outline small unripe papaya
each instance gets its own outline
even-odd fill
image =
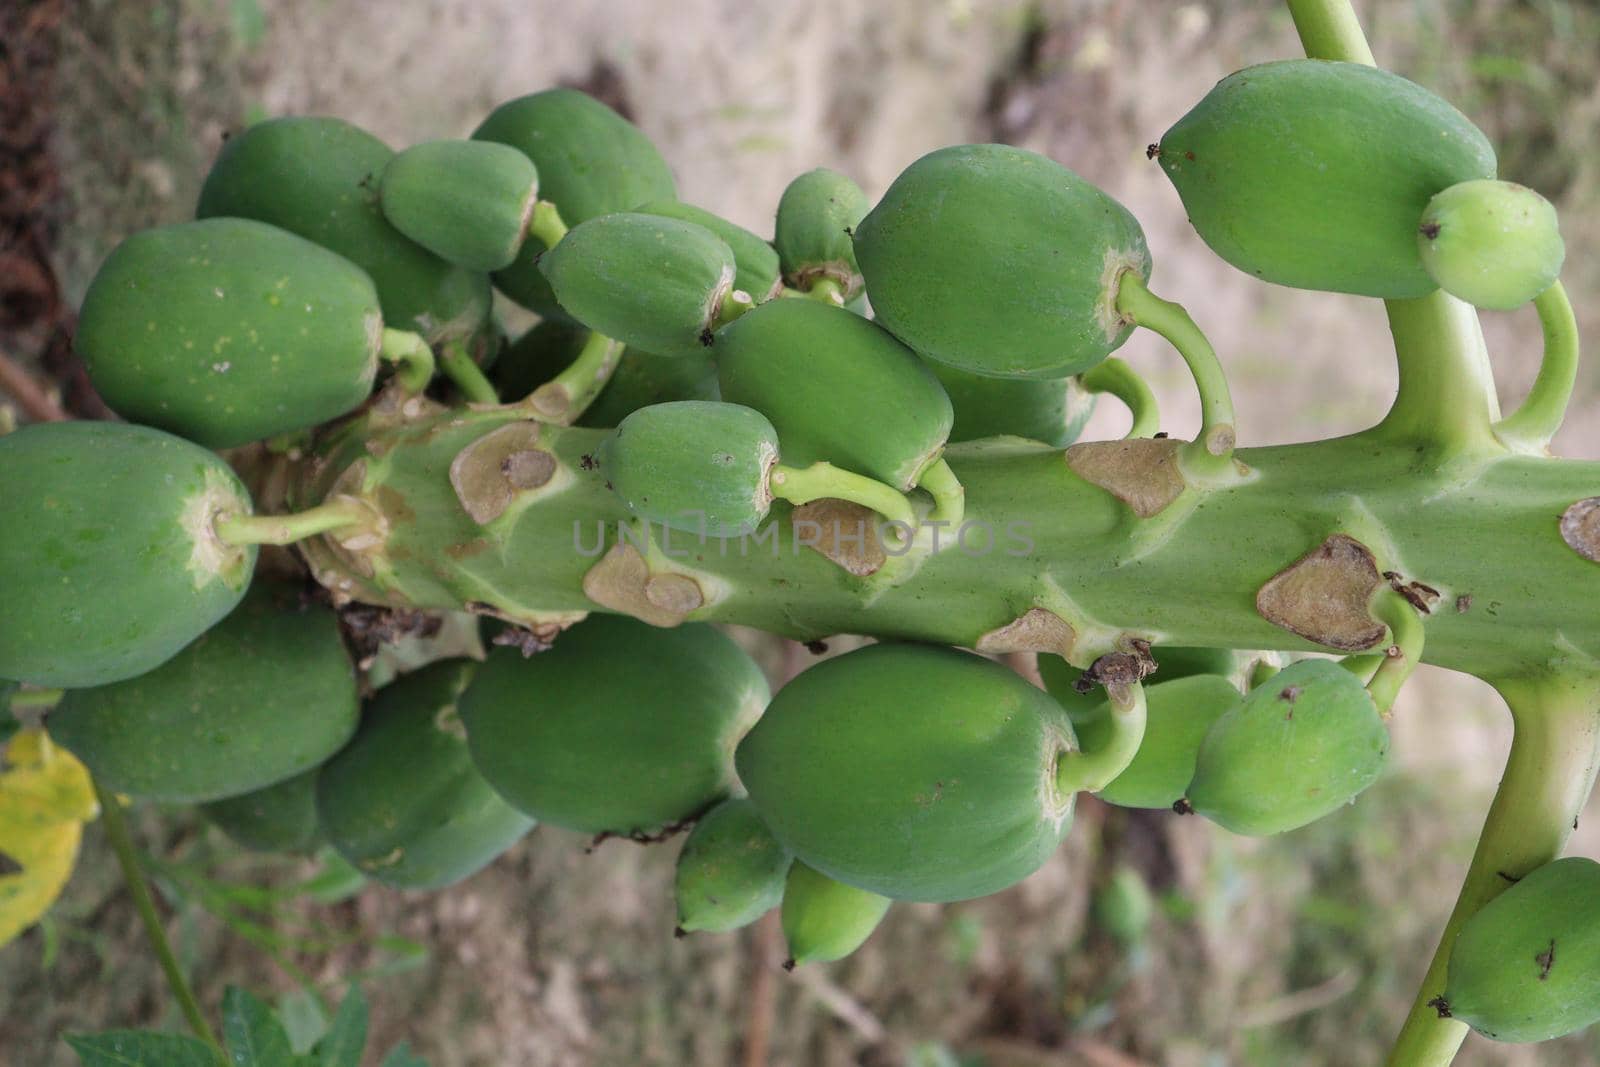
[[[778,459],[778,437],[770,422],[758,411],[741,405],[712,401],[681,401],[642,408],[625,418],[605,446],[604,464],[609,484],[634,514],[652,523],[720,539],[753,532],[766,516],[773,500],[768,478]]]
[[[575,320],[621,342],[661,355],[697,354],[710,343],[711,331],[733,287],[735,264],[730,247],[705,227],[675,219],[630,212],[603,215],[574,227],[539,263],[560,304]]]
[[[725,932],[748,925],[780,903],[792,857],[772,835],[747,798],[726,799],[698,821],[685,842],[677,862],[674,890],[680,932]]]
[[[1173,183],[1198,234],[1221,258],[1247,273],[1286,286],[1388,298],[1415,298],[1435,290],[1416,247],[1417,222],[1431,198],[1456,183],[1495,176],[1497,161],[1488,139],[1459,110],[1428,90],[1391,72],[1356,63],[1301,59],[1253,65],[1222,80],[1160,139],[1159,164]]]
[[[954,418],[949,398],[930,369],[911,351],[874,323],[845,310],[812,300],[773,300],[740,317],[717,333],[715,348],[722,398],[761,411],[776,428],[786,464],[799,467],[823,460],[901,489],[911,489],[926,466],[937,458],[948,437]]]
[[[781,923],[789,951],[787,969],[799,964],[836,961],[850,955],[866,941],[881,922],[892,902],[889,898],[836,881],[796,860],[790,867],[782,894]]]
[[[196,212],[198,218],[227,217],[255,219],[294,233],[350,260],[370,276],[379,296],[386,326],[419,333],[432,343],[470,338],[484,328],[489,319],[491,294],[487,276],[445,261],[404,236],[385,219],[379,203],[378,181],[394,152],[380,140],[343,120],[323,117],[289,117],[260,122],[228,139],[202,186]]]
[[[1093,914],[1100,926],[1124,947],[1135,947],[1144,941],[1151,922],[1155,906],[1148,884],[1138,870],[1122,864],[1114,870],[1107,882],[1095,895],[1093,903]]]
[[[1568,857],[1541,866],[1519,880],[1466,921],[1451,948],[1445,989],[1439,1009],[1494,1040],[1509,1042],[1538,1042],[1566,1035],[1600,1022],[1600,864],[1583,857]]]
[[[1558,279],[1566,252],[1554,206],[1534,190],[1506,181],[1477,180],[1459,183],[1439,193],[1428,203],[1417,232],[1417,246],[1424,266],[1431,278],[1447,293],[1482,308],[1509,310],[1531,301]]]
[[[93,687],[146,673],[172,657],[237,606],[255,568],[255,548],[223,544],[212,527],[219,513],[249,514],[251,498],[230,468],[214,453],[156,429],[110,422],[66,422],[33,425],[0,437],[0,583],[7,607],[0,614],[0,676],[49,687]]]
[[[854,249],[853,233],[872,206],[862,189],[848,176],[826,168],[818,168],[794,178],[783,191],[776,213],[774,244],[781,263],[784,280],[793,287],[808,291],[818,279],[828,279],[837,285],[844,300],[853,300],[863,289],[863,280]]]
[[[576,422],[579,426],[613,428],[635,410],[655,404],[684,400],[718,400],[720,393],[711,349],[665,357],[629,347],[622,354],[607,384]],[[551,318],[541,321],[508,347],[489,374],[503,397],[513,400],[525,397],[567,368],[580,353],[590,331],[566,319]]]
[[[676,200],[655,200],[633,208],[634,212],[672,218],[702,226],[725,242],[733,253],[736,268],[734,286],[750,295],[759,304],[775,296],[783,289],[778,253],[771,244],[757,235],[705,209]]]
[[[610,108],[579,90],[559,88],[530,94],[499,105],[472,134],[472,139],[506,144],[523,152],[538,168],[541,199],[554,203],[568,228],[607,213],[633,210],[639,204],[676,197],[675,184],[665,161],[644,133]],[[537,262],[546,248],[542,241],[529,236],[513,264],[493,275],[496,286],[514,301],[543,315],[562,313]]]
[[[359,705],[356,676],[332,609],[300,606],[297,592],[257,584],[232,614],[149,674],[104,686],[71,690],[47,718],[51,738],[75,754],[107,788],[138,798],[177,802],[202,802],[254,792],[315,768],[345,744],[356,729]]]
[[[549,650],[527,659],[513,647],[493,650],[462,698],[461,710],[475,766],[507,802],[546,823],[581,832],[625,834],[650,832],[697,815],[735,788],[731,752],[766,703],[769,689],[757,665],[735,642],[708,624],[694,622],[663,630],[627,617],[596,615],[564,632]]]
[[[1148,279],[1152,263],[1139,222],[1114,199],[1052,159],[1006,145],[961,145],[933,151],[906,168],[855,231],[855,249],[877,319],[899,339],[930,359],[994,377],[1059,378],[1091,369],[1125,341],[1132,328],[1116,310],[1119,279],[1126,270]]]
[[[200,809],[203,816],[236,843],[249,850],[262,852],[302,854],[312,852],[322,841],[315,808],[315,791],[317,768],[266,788],[205,804]]]
[[[990,660],[950,649],[908,644],[878,644],[815,665],[784,687],[736,753],[739,776],[774,835],[806,863],[839,880],[898,900],[960,901],[997,892],[1031,874],[1052,853],[1070,827],[1075,797],[1056,788],[1057,763],[1076,746],[1067,714],[1045,693]]]
[[[380,882],[407,889],[438,889],[458,882],[482,869],[524,836],[535,822],[503,802],[473,766],[456,703],[477,665],[471,660],[445,660],[402,676],[378,691],[367,705],[359,731],[351,742],[323,767],[317,778],[316,797],[319,825],[330,844],[359,871]]]
[[[122,242],[99,269],[84,298],[75,343],[96,388],[114,411],[127,418],[173,432],[212,448],[228,448],[329,421],[354,409],[368,397],[375,376],[383,325],[378,297],[367,274],[345,258],[286,231],[247,219],[215,218],[141,231]]]
[[[1131,808],[1168,809],[1184,795],[1195,775],[1198,752],[1211,726],[1224,714],[1242,702],[1240,691],[1224,677],[1206,674],[1146,685],[1147,708],[1145,733],[1139,749],[1128,767],[1096,795],[1108,803]],[[1110,726],[1109,705],[1097,714],[1092,725],[1079,728],[1083,745],[1093,751]]]
[[[1053,379],[1008,379],[983,376],[950,365],[929,361],[951,401],[955,418],[950,437],[951,443],[1008,435],[1040,441],[1053,447],[1063,448],[1077,440],[1093,413],[1097,397],[1083,388],[1076,376]]]
[[[381,207],[388,221],[413,241],[445,260],[477,271],[494,271],[510,265],[519,250],[538,195],[538,174],[532,161],[516,148],[488,141],[443,140],[418,144],[395,155],[384,168],[379,186]]]
[[[1186,793],[1188,806],[1235,833],[1264,836],[1300,828],[1346,805],[1377,779],[1386,761],[1390,737],[1369,693],[1356,676],[1332,660],[1310,659],[1294,663],[1265,681],[1216,720],[1200,745],[1194,778]]]

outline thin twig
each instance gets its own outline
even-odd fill
[[[0,353],[0,393],[8,394],[32,420],[39,422],[66,421],[70,418],[56,400],[19,364],[3,353]]]
[[[754,927],[750,957],[751,972],[750,1001],[745,1030],[742,1060],[743,1067],[766,1067],[769,1058],[771,1030],[775,1006],[775,980],[781,936],[778,912],[774,909],[761,918]]]

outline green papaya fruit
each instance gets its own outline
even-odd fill
[[[1600,864],[1584,857],[1569,857],[1543,865],[1516,882],[1466,921],[1451,948],[1441,1014],[1446,1013],[1492,1039],[1505,1042],[1538,1042],[1566,1035],[1600,1022]]]
[[[786,282],[796,288],[809,291],[818,279],[827,279],[837,286],[844,301],[851,301],[863,291],[863,281],[851,235],[872,207],[865,193],[845,174],[819,167],[792,180],[785,189],[777,207],[774,243]]]
[[[1460,111],[1428,90],[1391,72],[1356,63],[1301,59],[1253,65],[1222,80],[1163,136],[1158,148],[1160,165],[1173,183],[1198,234],[1223,260],[1252,275],[1287,286],[1387,298],[1415,298],[1435,290],[1416,248],[1417,222],[1431,198],[1456,183],[1495,176],[1498,162],[1487,138]]]
[[[669,167],[654,146],[640,130],[610,108],[578,90],[557,88],[521,97],[498,106],[472,134],[472,139],[507,144],[531,158],[539,173],[541,198],[554,204],[569,228],[606,213],[633,210],[638,204],[676,198],[676,189]],[[545,316],[563,313],[536,262],[547,246],[530,235],[512,265],[494,274],[495,285],[514,301]]]
[[[697,354],[710,343],[711,333],[733,288],[735,264],[731,248],[712,232],[697,224],[630,211],[600,216],[575,226],[555,247],[541,257],[540,266],[563,309],[577,321],[628,345],[663,355]]]
[[[344,258],[274,226],[245,219],[216,218],[140,231],[119,244],[95,275],[81,308],[75,345],[99,394],[121,416],[175,433],[212,448],[228,448],[329,421],[354,409],[368,397],[376,372],[383,325],[377,295],[367,274]]]
[[[593,616],[563,633],[551,649],[529,659],[513,648],[494,649],[461,699],[461,713],[475,766],[507,802],[546,823],[581,832],[626,834],[650,832],[699,814],[734,789],[731,750],[767,702],[768,687],[758,667],[736,643],[706,623],[691,623],[663,630],[628,617]]]
[[[603,464],[609,483],[633,514],[652,523],[720,539],[753,532],[766,516],[773,500],[768,478],[778,459],[778,437],[770,422],[758,411],[741,405],[712,401],[682,401],[641,408],[625,418],[605,445]]]
[[[1482,308],[1509,310],[1531,301],[1559,278],[1566,251],[1554,206],[1534,190],[1509,182],[1480,179],[1458,183],[1440,192],[1428,202],[1417,231],[1417,248],[1429,278],[1451,295]]]
[[[680,201],[668,199],[651,201],[633,208],[635,212],[672,218],[702,226],[724,241],[733,253],[735,264],[734,286],[750,295],[755,302],[761,303],[778,295],[783,285],[778,254],[771,243],[712,212]]]
[[[194,444],[155,429],[109,422],[66,422],[33,425],[0,437],[0,584],[7,606],[0,614],[0,675],[47,687],[93,687],[146,673],[172,657],[238,605],[255,567],[255,548],[223,544],[211,526],[218,513],[249,514],[252,502],[242,483],[218,456]]]
[[[1310,659],[1294,663],[1277,673],[1217,719],[1200,745],[1194,777],[1185,796],[1189,807],[1235,833],[1262,836],[1297,829],[1331,813],[1351,801],[1377,779],[1385,764],[1390,740],[1385,724],[1361,680],[1332,660]]]
[[[1076,376],[1053,379],[1011,379],[982,376],[953,366],[928,361],[950,399],[955,416],[950,436],[951,443],[1008,435],[1039,441],[1059,449],[1076,442],[1093,413],[1097,397],[1083,388]]]
[[[387,327],[417,332],[431,343],[469,339],[484,328],[490,316],[491,291],[486,275],[445,261],[404,236],[385,219],[379,203],[378,183],[394,152],[376,137],[342,120],[323,117],[290,117],[263,121],[228,139],[201,188],[197,217],[239,217],[272,224],[339,254],[367,272],[375,285]]]
[[[105,686],[71,690],[47,719],[51,738],[75,754],[106,787],[137,798],[173,802],[204,802],[253,792],[315,768],[344,745],[355,731],[359,707],[357,679],[332,609],[300,605],[298,592],[258,583],[231,614],[167,662],[147,674]]]
[[[698,821],[685,842],[677,862],[674,890],[680,932],[726,932],[748,925],[780,903],[792,857],[772,835],[747,798],[725,800]]]
[[[1056,788],[1056,762],[1076,745],[1070,720],[1049,696],[1002,666],[965,652],[913,644],[878,644],[812,666],[782,689],[736,752],[738,773],[757,809],[777,838],[807,864],[840,881],[896,899],[949,902],[996,893],[1032,873],[1053,852],[1070,827],[1075,797]]]
[[[253,851],[277,853],[308,854],[322,844],[315,806],[315,791],[317,768],[262,789],[202,805],[200,810],[204,817],[236,843]]]
[[[1206,734],[1219,717],[1242,702],[1240,691],[1226,678],[1216,675],[1198,675],[1145,686],[1147,705],[1144,739],[1132,761],[1122,773],[1097,794],[1102,800],[1122,807],[1168,809],[1183,797],[1195,774],[1197,755]],[[1094,751],[1109,731],[1111,715],[1109,704],[1095,714],[1092,723],[1078,729],[1084,747]]]
[[[835,961],[851,954],[866,941],[882,921],[892,902],[889,898],[836,881],[799,861],[794,861],[789,870],[782,895],[781,923],[790,954],[785,966],[790,969],[799,964]]]
[[[722,399],[759,410],[776,428],[786,464],[799,466],[825,461],[902,489],[912,488],[925,468],[940,455],[954,420],[950,401],[931,370],[887,332],[862,317],[811,299],[773,300],[746,313],[717,333],[715,349]]]
[[[855,248],[874,311],[882,326],[927,358],[993,377],[1060,378],[1090,369],[1121,345],[1133,329],[1116,310],[1118,281],[1126,270],[1148,279],[1152,263],[1139,222],[1117,201],[1054,160],[1005,145],[961,145],[938,150],[911,164],[855,230]]]
[[[1056,655],[1040,654],[1037,659],[1037,668],[1047,691],[1068,713],[1080,735],[1099,729],[1098,725],[1110,711],[1103,690],[1097,686],[1082,694],[1074,686],[1084,672]],[[1146,686],[1150,686],[1199,675],[1232,676],[1238,667],[1238,656],[1233,650],[1190,646],[1163,646],[1155,646],[1149,651],[1157,669]],[[1089,736],[1081,736],[1087,744]]]
[[[650,405],[683,400],[717,400],[720,394],[712,351],[704,348],[693,354],[661,356],[631,348],[625,349],[608,383],[576,422],[579,426],[613,428],[634,411]],[[502,395],[510,400],[525,397],[569,366],[579,353],[590,332],[582,327],[564,319],[545,319],[529,330],[505,351],[490,375]]]
[[[1134,868],[1120,864],[1112,873],[1106,884],[1096,893],[1093,903],[1093,914],[1098,924],[1117,941],[1127,947],[1136,947],[1144,941],[1149,929],[1155,908],[1151,892],[1143,876]]]
[[[439,889],[460,881],[482,869],[526,834],[535,823],[503,802],[476,769],[470,757],[457,703],[477,665],[471,660],[445,660],[401,676],[370,699],[359,730],[350,744],[324,766],[317,780],[316,804],[321,831],[337,852],[367,876],[390,885],[410,889]]]
[[[444,140],[418,144],[395,155],[383,169],[379,186],[380,204],[385,217],[400,232],[444,260],[473,270],[486,272],[501,269],[513,262],[522,243],[538,195],[538,175],[532,160],[513,147],[488,141]]]

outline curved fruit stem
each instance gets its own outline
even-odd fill
[[[1576,320],[1563,286],[1557,281],[1535,298],[1534,305],[1540,320],[1544,341],[1544,356],[1539,373],[1524,403],[1514,412],[1495,425],[1494,432],[1507,447],[1517,451],[1537,454],[1545,450],[1563,422],[1577,378],[1580,345]]]
[[[218,516],[213,525],[216,534],[223,542],[233,545],[287,545],[319,534],[356,527],[373,526],[376,515],[368,505],[353,497],[341,496],[304,511],[288,515],[242,515],[226,514]]]
[[[1107,685],[1111,714],[1109,720],[1110,731],[1104,743],[1093,751],[1076,751],[1064,754],[1059,760],[1055,779],[1057,790],[1064,795],[1080,791],[1097,792],[1105,788],[1125,770],[1138,752],[1144,736],[1147,716],[1147,701],[1143,685],[1136,681],[1131,683]]]
[[[1544,676],[1491,681],[1506,699],[1514,722],[1514,734],[1508,761],[1456,904],[1446,924],[1441,941],[1387,1063],[1388,1067],[1447,1067],[1468,1032],[1465,1024],[1441,1016],[1432,1002],[1443,994],[1450,950],[1463,924],[1487,903],[1529,872],[1559,857],[1592,788],[1600,761],[1600,676]]]
[[[1112,395],[1127,407],[1132,419],[1126,438],[1150,438],[1159,430],[1160,416],[1157,398],[1142,377],[1125,361],[1117,357],[1109,357],[1079,377],[1081,385],[1091,393]]]
[[[550,381],[538,387],[525,401],[540,419],[560,425],[569,425],[583,414],[609,382],[626,347],[619,341],[592,331],[571,364]]]
[[[1308,57],[1313,58],[1342,60],[1372,66],[1375,60],[1352,6],[1347,0],[1288,0],[1289,11]]]
[[[212,1029],[207,1021],[166,937],[151,892],[142,872],[119,800],[95,781],[94,790],[101,810],[102,822],[107,838],[124,877],[129,893],[172,992],[190,1028],[197,1038],[209,1045],[223,1063],[226,1057]]]
[[[1362,680],[1364,685],[1369,684],[1383,665],[1389,662],[1389,657],[1383,652],[1346,656],[1338,661],[1341,666]]]
[[[564,222],[556,205],[551,201],[539,200],[535,205],[528,222],[527,233],[541,242],[547,250],[555,247],[568,231],[568,227]]]
[[[1371,606],[1372,615],[1389,627],[1392,643],[1366,686],[1379,713],[1387,718],[1401,688],[1420,662],[1425,643],[1424,630],[1419,614],[1397,591],[1383,586],[1374,597]]]
[[[952,528],[959,527],[963,519],[965,510],[965,490],[945,459],[941,456],[926,468],[919,477],[917,486],[932,494],[935,504],[934,510],[929,517],[931,521],[947,523]]]
[[[418,394],[425,390],[434,375],[435,367],[434,355],[424,338],[414,332],[384,328],[379,357],[397,365],[395,377],[403,390],[410,394]]]
[[[468,353],[464,344],[459,341],[450,341],[443,345],[439,363],[440,369],[454,384],[468,402],[476,404],[499,404],[499,397],[494,387]]]
[[[906,497],[889,485],[837,467],[825,462],[816,462],[805,468],[796,468],[779,464],[774,467],[769,477],[769,486],[773,496],[798,505],[825,498],[845,500],[865,506],[904,528],[904,533],[908,538],[916,528],[916,518]]]
[[[1226,378],[1215,352],[1204,334],[1181,305],[1162,299],[1151,292],[1136,271],[1124,271],[1118,285],[1117,310],[1137,325],[1151,329],[1168,340],[1184,359],[1194,378],[1200,394],[1202,423],[1196,440],[1187,444],[1181,453],[1183,468],[1202,477],[1231,474],[1235,439],[1234,410]]]

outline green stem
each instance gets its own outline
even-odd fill
[[[233,545],[286,545],[335,530],[372,524],[375,515],[369,506],[352,497],[336,497],[320,505],[291,515],[247,515],[223,514],[214,521],[214,531],[223,542]]]
[[[805,295],[812,299],[835,306],[842,307],[845,303],[844,289],[836,279],[825,275],[821,275],[814,278],[809,289],[805,291]]]
[[[625,346],[619,341],[592,331],[574,361],[553,379],[540,386],[525,401],[541,419],[560,425],[569,425],[583,414],[609,382],[619,362]]]
[[[556,205],[551,201],[539,200],[531,213],[527,229],[527,233],[541,242],[547,250],[555,247],[568,231],[568,227],[564,222]]]
[[[1387,1067],[1448,1067],[1467,1033],[1465,1024],[1440,1016],[1432,1002],[1443,994],[1451,947],[1465,921],[1521,877],[1560,856],[1592,787],[1600,758],[1600,677],[1544,676],[1492,682],[1507,700],[1515,726],[1507,764],[1458,898],[1409,1014],[1387,1061]]]
[[[1347,0],[1288,0],[1288,7],[1307,56],[1311,58],[1348,61],[1370,66],[1375,65],[1375,60],[1352,6]]]
[[[1496,437],[1513,450],[1536,453],[1544,451],[1563,423],[1577,378],[1580,345],[1576,320],[1563,286],[1557,281],[1534,299],[1544,338],[1544,355],[1540,370],[1531,390],[1521,407],[1494,426]]]
[[[1182,455],[1184,469],[1203,477],[1231,474],[1235,437],[1233,404],[1223,369],[1210,343],[1183,307],[1154,295],[1136,271],[1124,271],[1118,286],[1116,309],[1136,324],[1153,330],[1168,340],[1184,359],[1194,378],[1200,395],[1202,423],[1197,439],[1185,446]]]
[[[24,689],[13,693],[5,703],[12,712],[18,711],[54,708],[64,698],[65,690],[58,688],[45,688],[41,689]],[[5,699],[0,695],[0,701]]]
[[[1107,685],[1111,713],[1109,721],[1110,732],[1104,743],[1092,751],[1076,751],[1065,754],[1059,760],[1055,779],[1057,790],[1063,795],[1081,791],[1098,792],[1115,780],[1130,764],[1141,746],[1146,728],[1147,706],[1145,691],[1139,682]]]
[[[413,332],[384,328],[380,353],[382,359],[397,364],[396,379],[406,393],[417,394],[426,389],[434,374],[435,362],[433,354],[424,338]]]
[[[965,508],[965,490],[945,459],[941,456],[921,472],[917,485],[934,496],[935,507],[930,516],[931,521],[947,523],[951,528],[959,527],[963,521]]]
[[[796,468],[779,464],[774,467],[769,478],[769,485],[774,496],[798,505],[825,498],[845,500],[859,504],[902,526],[907,537],[914,533],[917,523],[909,502],[903,494],[886,484],[834,466],[825,462],[816,462],[805,468]]]
[[[461,394],[469,403],[495,405],[500,402],[497,392],[467,351],[466,346],[459,341],[450,341],[443,345],[439,363],[440,369],[455,385]]]
[[[1151,438],[1159,429],[1160,418],[1158,401],[1146,382],[1127,362],[1117,357],[1110,357],[1080,376],[1080,382],[1088,392],[1111,394],[1129,409],[1133,421],[1125,437],[1132,438]]]
[[[710,329],[714,332],[756,307],[751,295],[739,289],[729,291],[719,305],[715,316],[710,324]]]
[[[1338,661],[1341,666],[1359,678],[1365,686],[1369,684],[1377,674],[1379,669],[1390,660],[1384,652],[1346,656]]]
[[[1372,615],[1390,628],[1392,645],[1366,686],[1380,714],[1387,717],[1401,688],[1420,661],[1425,641],[1424,628],[1417,612],[1397,591],[1385,586],[1375,594],[1371,607]]]
[[[95,781],[94,788],[100,807],[104,829],[148,938],[175,998],[192,1032],[220,1057],[226,1058],[187,981],[165,934],[148,884],[143,875],[120,803],[116,797]]]

